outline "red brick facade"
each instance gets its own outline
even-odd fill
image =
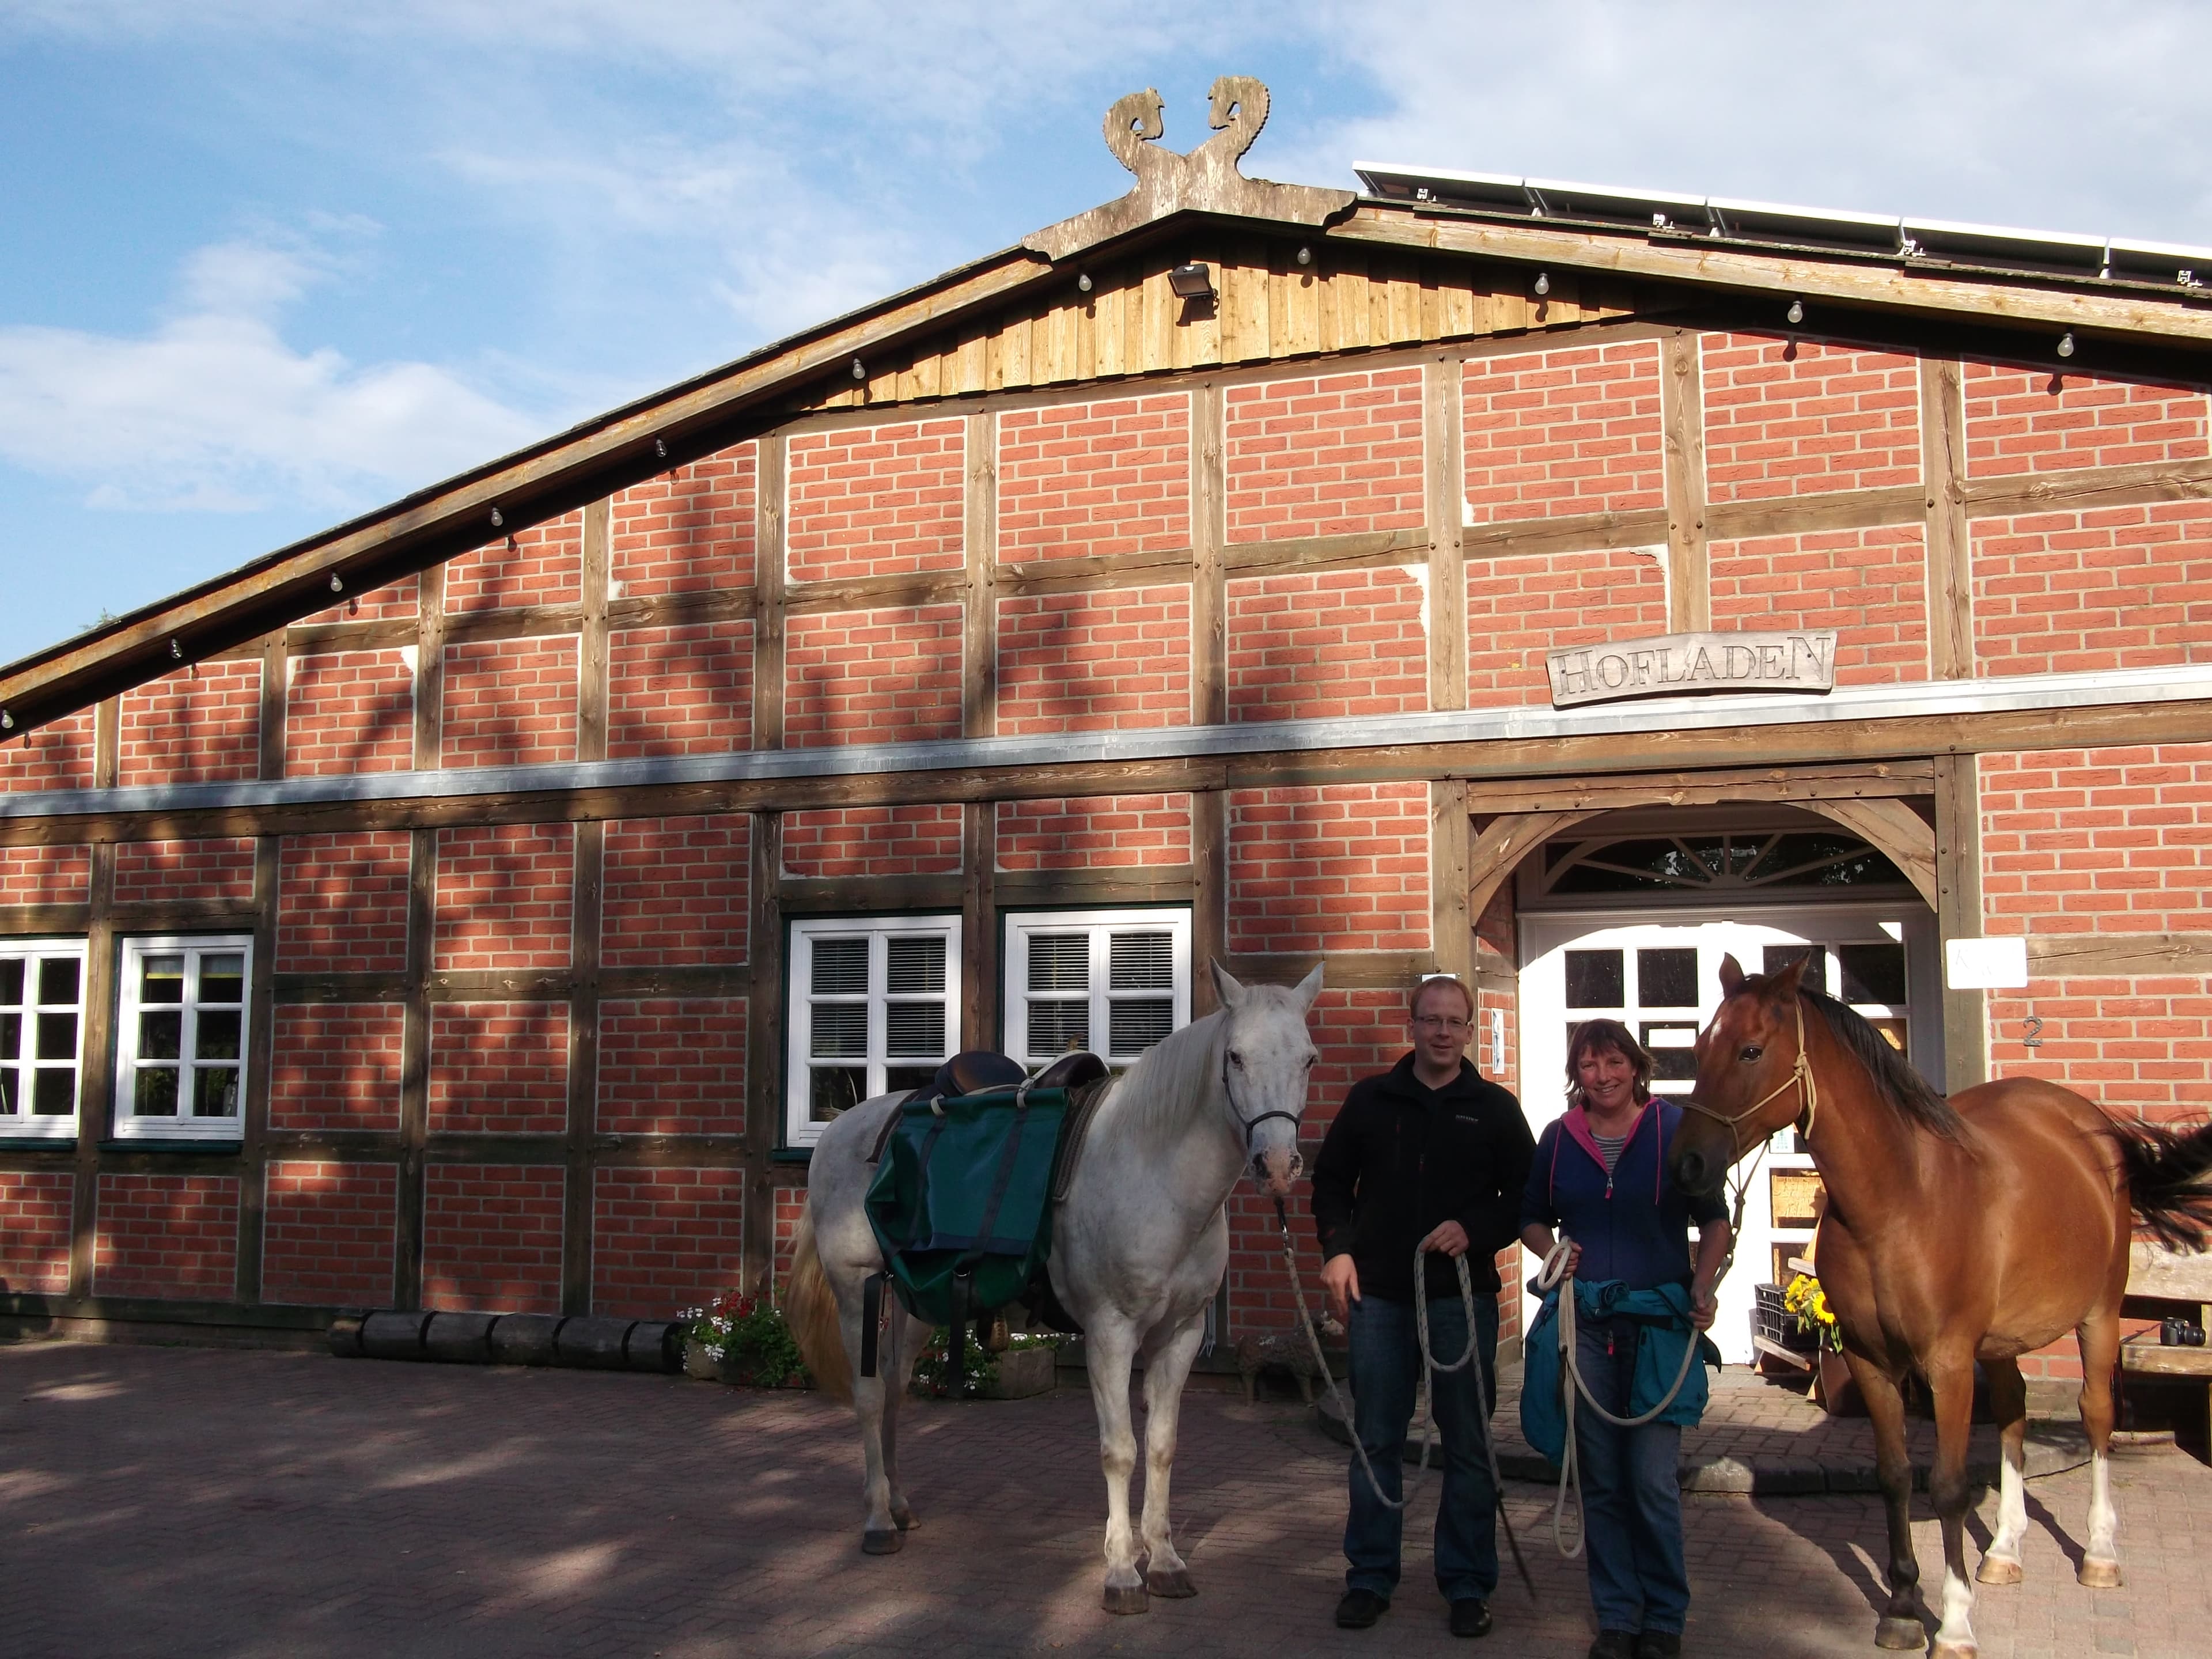
[[[273,1129],[313,1132],[354,1130],[390,1133],[398,1128],[404,1047],[403,1009],[390,1004],[318,1004],[301,1006],[280,1006],[273,1011],[270,1060],[270,1125]]]
[[[958,420],[935,420],[852,428],[794,437],[789,444],[787,534],[789,573],[793,580],[813,580],[960,569],[964,558],[964,425]]]
[[[702,594],[752,585],[757,517],[757,447],[748,442],[629,489],[616,497],[611,508],[611,597],[617,601],[675,594]]]
[[[1003,736],[1187,724],[1191,717],[1189,595],[1188,586],[1160,586],[1006,600],[999,607],[997,731]]]
[[[1912,357],[1843,348],[1808,340],[1733,336],[1707,337],[1701,356],[1706,495],[1713,502],[1768,500],[1801,495],[1916,484],[1921,473],[1918,364]]]
[[[1189,399],[1180,394],[1010,412],[999,419],[998,552],[1007,562],[1085,556],[1164,552],[1189,545]]]
[[[1717,629],[1831,629],[1837,630],[1836,674],[1838,684],[1923,680],[1929,676],[1924,532],[1919,525],[1772,537],[1714,544],[1710,550],[1712,618]]]
[[[404,770],[413,765],[414,668],[408,651],[384,650],[319,653],[292,659],[286,715],[284,772],[289,776]]]
[[[234,1294],[239,1179],[233,1176],[105,1174],[99,1182],[95,1287],[100,1296],[226,1301]]]
[[[1640,342],[1608,346],[1580,347],[1469,361],[1463,374],[1466,514],[1471,524],[1662,507],[1663,489],[1660,409],[1660,353],[1656,343]]]
[[[2192,501],[1978,520],[1973,526],[1974,617],[1978,657],[1987,674],[2021,674],[2171,665],[2205,659],[2212,647],[2212,504]]]
[[[1227,528],[1231,542],[1243,542],[1419,527],[1425,520],[1422,375],[1415,368],[1283,380],[1231,389],[1226,404]]]
[[[1232,721],[1341,718],[1424,712],[1429,707],[1425,568],[1388,568],[1268,576],[1229,584],[1229,712]]]
[[[597,1172],[594,1208],[593,1305],[613,1316],[667,1318],[672,1310],[702,1306],[737,1282],[742,1267],[743,1172],[731,1170],[656,1170],[603,1169]]]
[[[391,1165],[277,1162],[268,1169],[262,1295],[270,1303],[374,1307],[387,1306],[392,1291],[396,1237],[397,1170]]]
[[[962,619],[958,606],[940,605],[796,616],[789,622],[785,693],[787,739],[794,746],[945,738],[959,734]]]
[[[1177,794],[1005,802],[997,806],[995,825],[995,867],[1006,871],[1067,870],[1185,865],[1190,860],[1191,830],[1189,796]]]
[[[548,1313],[559,1311],[563,1176],[559,1168],[489,1164],[477,1166],[433,1165],[426,1174],[424,1195],[423,1304],[434,1310],[507,1313]]]
[[[1545,653],[1563,647],[1662,634],[1667,630],[1668,610],[1663,547],[1656,549],[1547,555],[1522,555],[1468,562],[1468,702],[1472,708],[1548,701]]]

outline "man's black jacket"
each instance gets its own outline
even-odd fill
[[[1363,1293],[1407,1304],[1413,1300],[1413,1256],[1418,1243],[1446,1220],[1458,1220],[1470,1240],[1469,1266],[1475,1290],[1495,1292],[1500,1285],[1492,1257],[1517,1237],[1520,1200],[1533,1156],[1534,1139],[1515,1097],[1462,1060],[1458,1078],[1433,1091],[1414,1078],[1410,1051],[1391,1070],[1357,1083],[1326,1134],[1312,1176],[1313,1202],[1324,1258],[1350,1251]],[[1457,1275],[1448,1256],[1433,1252],[1425,1267],[1430,1300],[1457,1298]]]

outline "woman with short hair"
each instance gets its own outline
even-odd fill
[[[1713,1287],[1728,1253],[1730,1229],[1717,1198],[1691,1199],[1664,1179],[1665,1152],[1680,1123],[1681,1108],[1651,1095],[1652,1057],[1620,1021],[1593,1018],[1574,1031],[1567,1057],[1569,1110],[1540,1136],[1522,1205],[1522,1244],[1540,1257],[1554,1248],[1553,1227],[1571,1242],[1568,1261],[1577,1294],[1577,1366],[1594,1397],[1616,1417],[1637,1415],[1658,1401],[1632,1397],[1638,1349],[1645,1341],[1692,1342],[1714,1320]],[[1656,1420],[1629,1430],[1606,1422],[1582,1401],[1575,1415],[1590,1592],[1600,1630],[1589,1659],[1670,1659],[1680,1653],[1689,1600],[1678,1474],[1681,1422],[1694,1421],[1705,1390],[1686,1386],[1675,1406]],[[1529,1340],[1558,1340],[1548,1322]],[[1698,1229],[1694,1262],[1687,1239],[1692,1223]]]

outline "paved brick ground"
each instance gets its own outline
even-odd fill
[[[48,1656],[667,1656],[1136,1654],[1298,1656],[1437,1652],[1579,1656],[1590,1635],[1581,1570],[1552,1553],[1543,1491],[1516,1484],[1509,1504],[1537,1571],[1539,1607],[1508,1583],[1487,1644],[1454,1644],[1427,1578],[1425,1541],[1409,1549],[1407,1587],[1378,1632],[1340,1633],[1328,1621],[1339,1588],[1343,1460],[1296,1406],[1194,1395],[1187,1407],[1175,1510],[1202,1595],[1119,1620],[1097,1611],[1102,1504],[1088,1397],[1068,1389],[1030,1402],[918,1406],[908,1439],[908,1486],[928,1522],[896,1558],[858,1553],[857,1453],[844,1413],[808,1395],[750,1394],[676,1378],[337,1361],[314,1356],[36,1344],[0,1349],[0,1647],[12,1659]],[[1988,1656],[2203,1654],[2212,1626],[2212,1474],[2172,1449],[2123,1459],[2117,1480],[2128,1588],[2093,1594],[2071,1581],[2087,1484],[2079,1470],[2032,1482],[2027,1583],[1983,1593],[1977,1625]],[[1880,1504],[1870,1496],[1692,1498],[1687,1522],[1696,1589],[1691,1651],[1703,1656],[1870,1656]],[[1915,1527],[1929,1572],[1938,1563],[1932,1521]]]

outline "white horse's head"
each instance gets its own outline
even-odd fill
[[[1224,1012],[1223,1074],[1229,1105],[1246,1148],[1250,1175],[1268,1197],[1285,1198],[1304,1168],[1297,1139],[1317,1054],[1306,1026],[1306,1016],[1322,984],[1322,969],[1318,964],[1297,987],[1243,986],[1216,962],[1212,969]]]

